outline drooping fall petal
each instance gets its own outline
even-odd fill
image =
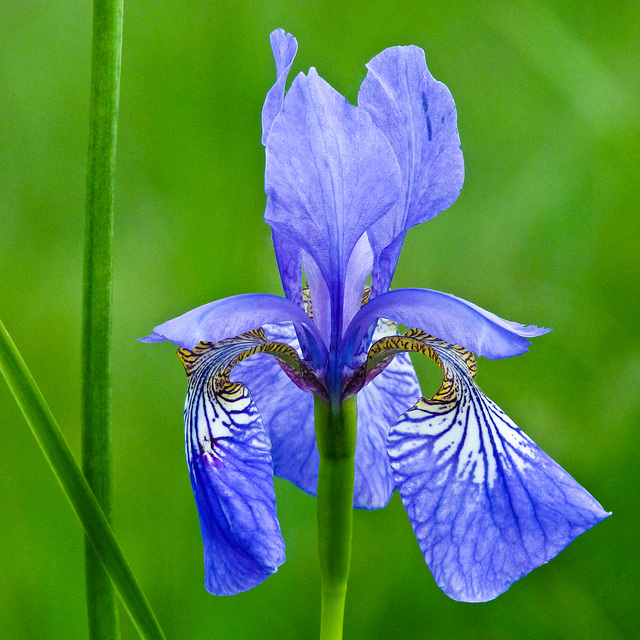
[[[202,343],[193,350],[180,349],[179,354],[187,373],[189,385],[185,406],[185,448],[203,539],[206,588],[215,595],[230,595],[252,588],[264,580],[285,561],[284,546],[276,511],[271,446],[258,411],[247,388],[241,383],[229,381],[229,372],[237,362],[255,353],[284,353],[295,359],[295,352],[286,345],[270,342],[261,330],[214,344]]]
[[[468,602],[489,601],[507,590],[512,583],[555,556],[579,535],[609,515],[596,500],[513,423],[500,408],[483,394],[474,381],[475,360],[472,354],[418,331],[410,331],[402,338],[415,341],[414,350],[422,350],[438,362],[445,373],[441,390],[430,401],[423,398],[394,424],[389,433],[388,448],[397,486],[425,559],[440,588],[453,599]]]
[[[201,342],[218,342],[264,326],[268,324],[290,321],[301,328],[301,332],[306,337],[312,352],[321,363],[327,351],[316,326],[305,312],[292,301],[270,294],[242,294],[214,301],[191,310],[182,315],[155,327],[151,335],[140,340],[144,342],[156,342],[168,340],[186,349],[192,349]]]

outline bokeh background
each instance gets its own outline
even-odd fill
[[[319,612],[314,500],[282,480],[275,481],[288,559],[279,572],[253,591],[230,598],[215,598],[204,591],[199,527],[184,460],[182,414],[186,378],[170,344],[144,345],[133,340],[160,322],[213,299],[244,292],[281,293],[268,227],[263,223],[263,149],[260,144],[261,103],[275,76],[267,35],[278,26],[296,34],[300,47],[293,73],[314,67],[353,102],[370,58],[387,46],[412,43],[424,47],[431,72],[449,86],[457,103],[467,179],[459,200],[438,218],[410,232],[393,286],[423,286],[456,294],[510,319],[555,328],[524,356],[506,361],[480,361],[479,384],[553,457],[615,514],[496,600],[479,606],[452,602],[439,591],[423,561],[397,494],[384,511],[355,513],[353,560],[345,626],[346,639],[623,639],[640,637],[638,472],[640,403],[639,188],[640,4],[632,0],[571,2],[355,1],[126,1],[116,200],[114,312],[115,527],[121,543],[169,639],[317,638]],[[75,452],[79,452],[80,340],[83,216],[91,19],[90,2],[76,0],[0,1],[0,315],[30,366]],[[80,639],[87,636],[84,609],[82,531],[6,387],[0,381],[0,637],[8,639]],[[426,391],[438,386],[435,365],[419,364]],[[137,638],[126,612],[122,614],[123,639]]]

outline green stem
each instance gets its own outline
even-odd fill
[[[320,640],[341,640],[342,636],[345,601],[351,553],[355,446],[357,412],[355,396],[342,403],[329,404],[315,395],[315,414],[316,436],[320,457],[317,504],[319,555],[322,589],[321,625]]]
[[[94,0],[87,181],[85,217],[85,251],[82,356],[83,445],[82,450],[83,471],[107,518],[111,517],[112,487],[112,446],[110,337],[111,329],[113,207],[114,180],[121,58],[123,9],[122,0]],[[92,640],[111,640],[119,637],[115,594],[110,579],[88,538],[85,542],[85,570],[89,635]]]
[[[0,322],[0,368],[35,437],[43,451],[72,506],[84,526],[86,534],[105,566],[121,598],[142,638],[149,640],[164,640],[164,635],[121,550],[115,538],[105,515],[88,484],[40,391],[1,321]]]

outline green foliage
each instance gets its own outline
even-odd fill
[[[108,627],[102,618],[95,627],[91,625],[91,637],[115,638],[118,633],[115,617],[114,586],[120,595],[142,637],[149,640],[165,640],[153,613],[115,539],[106,516],[76,461],[47,404],[21,356],[1,321],[0,324],[0,369],[36,440],[76,514],[85,528],[88,549],[91,544],[92,562],[98,563],[108,583],[109,591],[105,593],[104,586],[93,583],[88,598],[89,617],[110,618]]]
[[[637,493],[640,404],[640,263],[637,237],[640,118],[637,110],[640,6],[630,0],[612,6],[603,0],[492,4],[456,1],[374,2],[179,2],[126,0],[114,234],[114,529],[168,638],[314,638],[319,630],[319,587],[314,500],[280,480],[275,485],[289,561],[254,591],[231,598],[214,598],[204,591],[200,533],[184,457],[182,410],[187,382],[171,345],[143,345],[134,340],[160,322],[215,298],[250,291],[281,293],[264,213],[260,107],[275,76],[267,34],[279,25],[295,34],[301,46],[294,73],[312,66],[353,101],[365,72],[364,63],[386,46],[411,43],[424,47],[431,72],[449,86],[457,103],[467,177],[461,196],[451,209],[409,234],[394,285],[427,287],[454,293],[512,320],[554,327],[554,332],[535,341],[529,354],[509,361],[479,362],[478,383],[515,421],[615,514],[491,604],[465,605],[449,601],[434,585],[397,496],[385,511],[354,513],[354,542],[345,623],[345,639],[627,639],[638,632],[640,498]],[[80,342],[84,189],[92,12],[87,2],[35,2],[0,4],[0,282],[2,319],[22,352],[76,454],[80,451]],[[82,564],[82,531],[5,385],[0,385],[0,549],[0,638],[86,638]],[[122,616],[123,640],[138,638],[126,616]]]
[[[107,518],[111,518],[113,460],[111,360],[112,292],[113,272],[112,249],[114,202],[115,167],[121,59],[123,9],[122,0],[94,0],[93,7],[88,153],[85,210],[85,227],[82,341],[82,470]],[[85,576],[89,633],[91,640],[119,640],[119,629],[115,593],[109,576],[88,538],[85,543]]]

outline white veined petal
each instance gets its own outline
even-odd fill
[[[182,349],[179,353],[188,373],[189,385],[185,407],[185,432],[186,454],[203,537],[206,588],[213,594],[229,595],[250,589],[264,580],[284,562],[284,545],[277,517],[273,484],[273,467],[269,440],[265,432],[260,414],[246,387],[240,383],[229,382],[228,373],[234,362],[249,350],[270,344],[263,333],[254,332],[215,344],[202,343],[191,352]]]
[[[507,590],[514,581],[554,557],[576,537],[609,515],[594,498],[517,427],[509,417],[478,388],[463,350],[416,331],[417,339],[432,350],[440,360],[445,376],[442,388],[432,400],[422,399],[393,425],[389,433],[388,450],[397,485],[424,556],[439,586],[452,598],[462,601],[487,601]]]

